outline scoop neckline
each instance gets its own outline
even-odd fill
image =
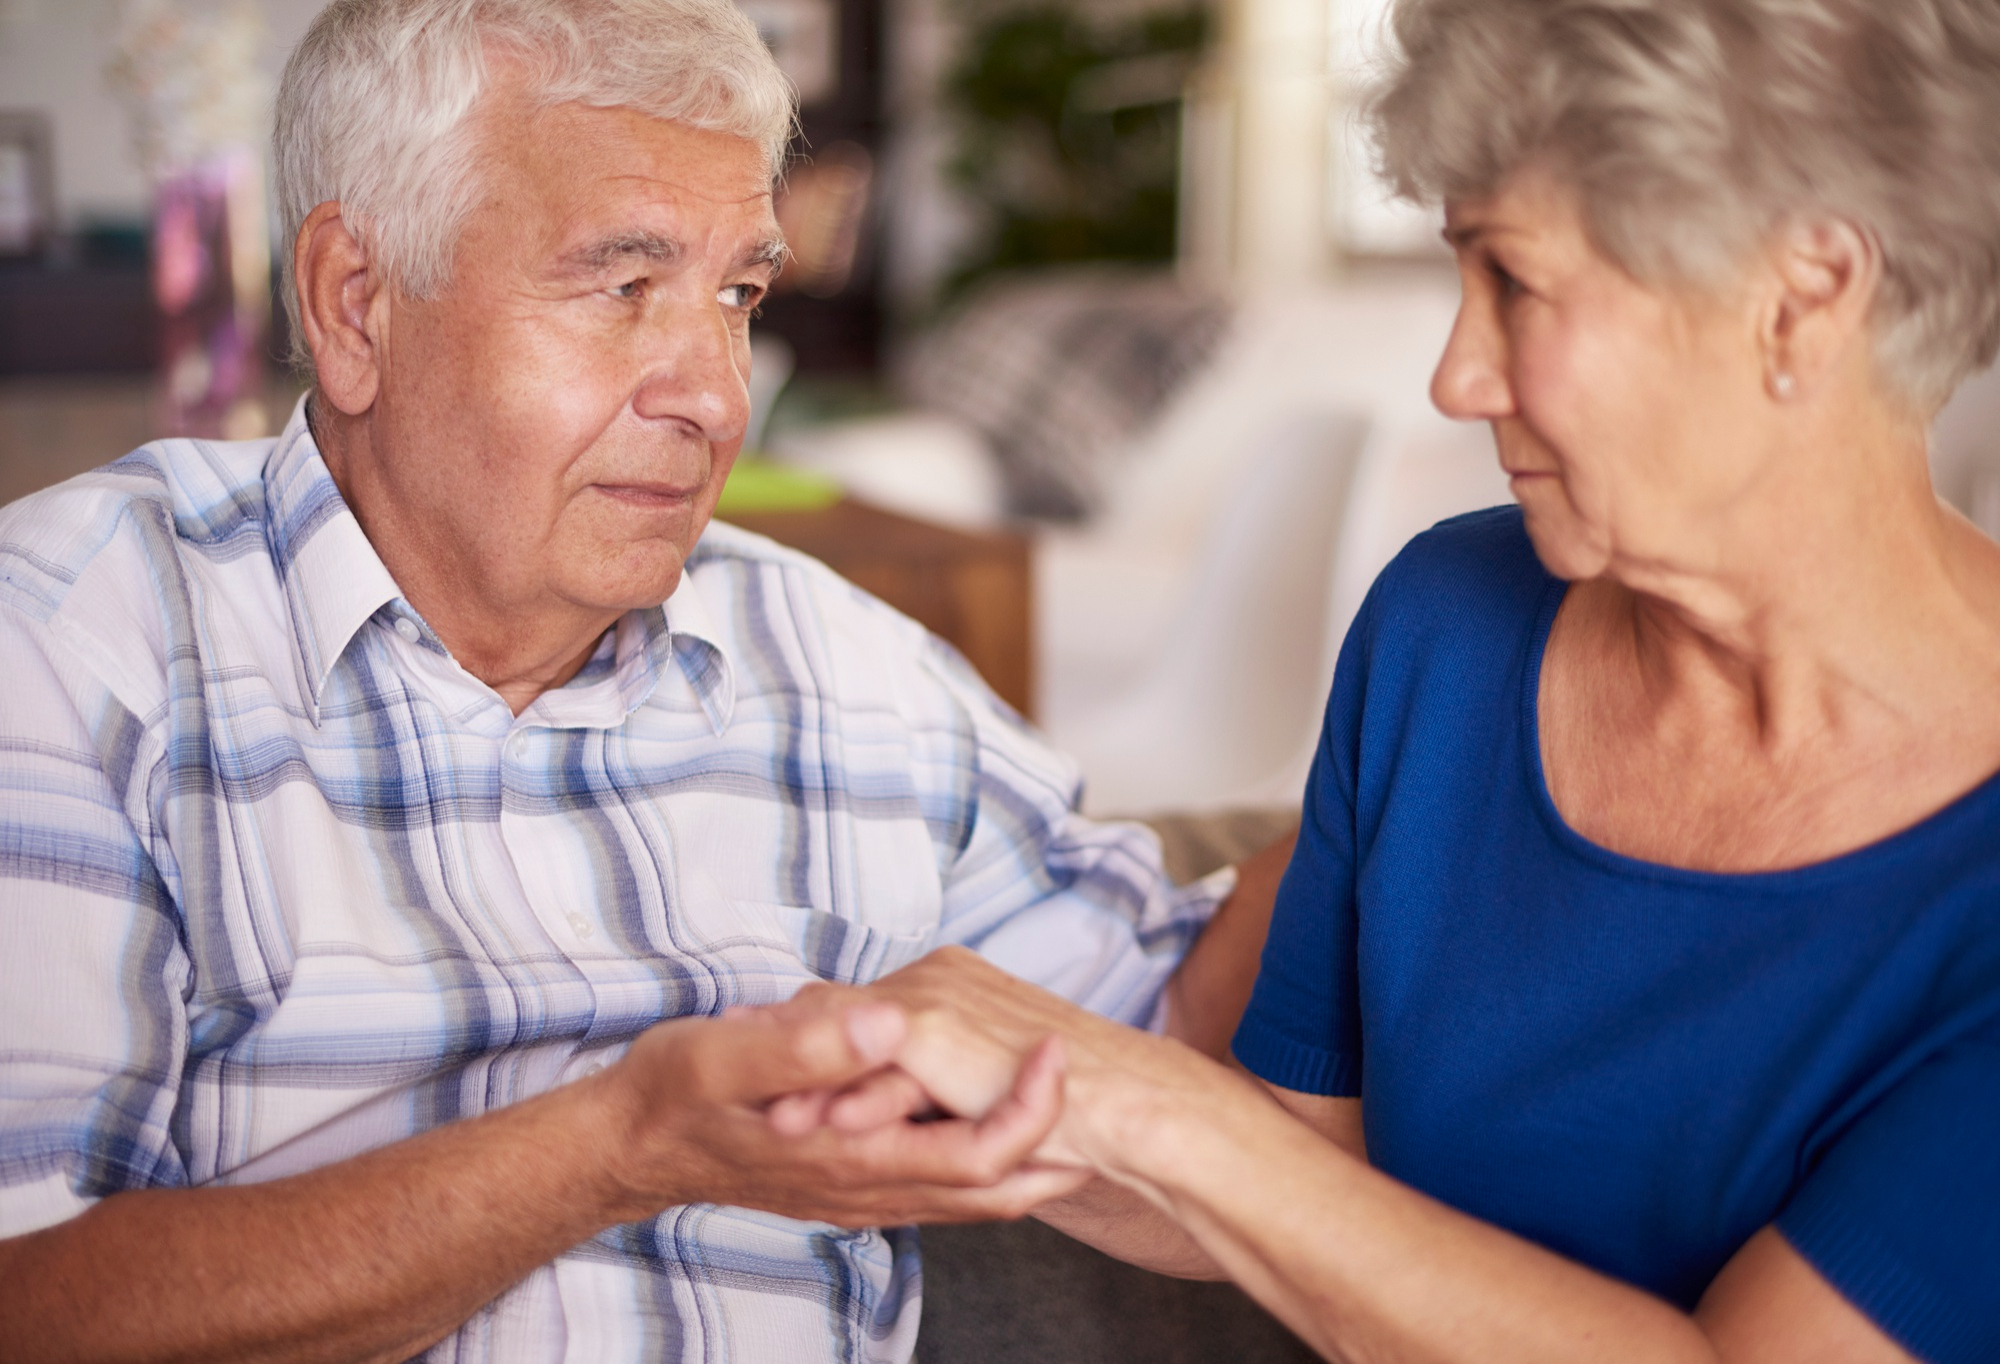
[[[1933,840],[1952,836],[1954,824],[1973,815],[1975,808],[2000,796],[1999,770],[1925,817],[1878,840],[1822,860],[1793,867],[1747,872],[1708,871],[1638,858],[1604,847],[1575,830],[1555,805],[1540,752],[1539,682],[1553,625],[1572,584],[1550,575],[1528,644],[1520,701],[1524,736],[1523,753],[1524,776],[1539,816],[1559,845],[1576,856],[1619,874],[1652,882],[1711,888],[1790,890],[1822,881],[1850,879],[1900,861]]]

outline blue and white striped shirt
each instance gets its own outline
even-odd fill
[[[633,1035],[660,1019],[782,999],[811,978],[865,981],[943,942],[961,943],[1092,1008],[1134,1023],[1153,1017],[1163,984],[1228,880],[1174,890],[1149,832],[1078,818],[1076,772],[1006,711],[943,644],[813,561],[728,526],[712,525],[667,604],[623,617],[576,679],[513,716],[498,694],[461,669],[402,596],[333,484],[299,411],[274,442],[161,441],[0,513],[0,1236],[60,1222],[117,1190],[253,1182],[312,1168],[541,1092],[611,1060]],[[527,1278],[432,1351],[434,1360],[875,1361],[910,1357],[919,1308],[913,1232],[854,1232],[732,1207],[689,1206],[604,1233]]]

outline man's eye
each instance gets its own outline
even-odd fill
[[[615,297],[623,299],[636,299],[643,296],[646,282],[642,277],[620,284],[612,286],[609,292]]]
[[[748,310],[757,303],[762,293],[761,287],[754,284],[737,284],[724,287],[717,295],[718,301],[726,307],[741,310]]]

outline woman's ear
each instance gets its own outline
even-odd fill
[[[302,225],[294,243],[293,266],[300,304],[300,324],[313,358],[317,393],[335,409],[355,417],[371,408],[381,383],[381,348],[388,298],[380,272],[372,268],[360,242],[344,218],[338,202],[329,201],[315,207]]]
[[[1843,220],[1833,219],[1787,226],[1776,239],[1770,257],[1774,272],[1774,291],[1758,338],[1766,359],[1766,385],[1781,402],[1807,390],[1828,373],[1842,367],[1847,356],[1870,344],[1869,317],[1882,277],[1882,254],[1875,236]]]

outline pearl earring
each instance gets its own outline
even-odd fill
[[[1793,375],[1787,371],[1779,370],[1773,374],[1770,382],[1772,391],[1775,397],[1781,400],[1789,399],[1795,391],[1796,383]]]

